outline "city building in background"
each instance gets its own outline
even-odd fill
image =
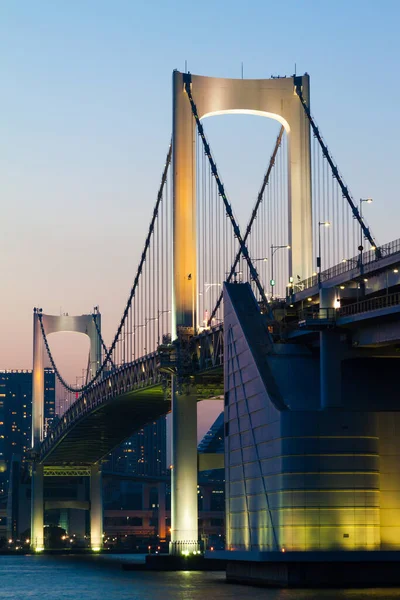
[[[166,425],[166,417],[164,416],[159,419],[145,426],[125,441],[111,453],[103,463],[103,473],[112,473],[126,475],[128,478],[105,478],[104,489],[104,508],[119,510],[126,509],[141,509],[147,504],[154,505],[158,504],[157,495],[157,490],[148,492],[151,497],[151,502],[143,500],[145,493],[140,478],[142,476],[155,478],[167,475],[166,453],[167,446]]]
[[[26,451],[31,448],[32,395],[32,370],[0,370],[0,496],[7,495],[13,454],[20,455],[22,464],[24,464]],[[44,368],[44,382],[45,386],[44,397],[44,408],[45,434],[55,415],[55,374],[52,368]]]
[[[141,429],[127,440],[111,453],[103,467],[104,470],[108,470],[116,472],[136,475],[155,476],[166,475],[167,471],[166,458],[166,450],[167,446],[166,437],[166,417],[164,416],[159,419],[150,423]]]

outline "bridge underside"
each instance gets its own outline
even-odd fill
[[[202,400],[213,399],[221,397],[222,398],[224,393],[223,366],[221,365],[203,371],[197,374],[194,378],[195,387],[198,401]]]
[[[147,424],[168,413],[171,407],[169,394],[165,392],[164,386],[159,383],[152,386],[148,386],[125,393],[102,404],[96,409],[77,420],[76,424],[69,428],[59,442],[52,446],[41,462],[48,465],[92,465],[105,456],[125,440]],[[204,371],[196,375],[194,382],[198,400],[222,397],[223,393],[223,380],[222,365]]]
[[[86,417],[78,419],[76,425],[70,428],[58,444],[54,445],[42,461],[45,464],[57,465],[82,464],[93,464],[105,456],[128,437],[148,423],[167,413],[170,409],[170,400],[166,397],[163,385],[159,384],[126,393],[100,405],[98,409],[90,412]]]

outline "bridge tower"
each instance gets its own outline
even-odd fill
[[[88,379],[92,379],[101,363],[101,343],[98,331],[101,331],[101,316],[98,311],[91,315],[71,316],[67,315],[57,316],[43,314],[41,309],[35,309],[33,315],[33,364],[32,387],[32,447],[34,454],[38,452],[40,445],[44,438],[44,359],[45,345],[41,329],[41,323],[47,335],[58,332],[77,332],[88,336],[90,340],[89,363],[89,370]],[[33,463],[32,474],[31,515],[31,545],[37,552],[44,548],[44,537],[43,533],[44,519],[44,509],[43,488],[44,466],[37,461]],[[102,519],[95,517],[91,522],[92,536],[95,541],[95,546],[98,547],[102,532]],[[101,485],[92,485],[91,504],[96,507],[101,505],[101,498],[96,498],[101,491]],[[101,477],[96,470],[95,481]]]
[[[289,274],[306,278],[312,274],[312,217],[311,192],[310,126],[295,88],[294,78],[283,78],[259,80],[224,79],[185,74],[175,71],[173,75],[173,135],[172,139],[173,159],[173,290],[172,331],[173,338],[194,334],[196,321],[197,274],[196,209],[196,127],[190,103],[185,90],[185,82],[189,79],[200,119],[210,116],[225,114],[252,114],[271,118],[280,122],[286,130],[288,141],[289,245]],[[194,552],[197,548],[198,533],[197,517],[197,424],[195,391],[187,387],[185,393],[174,376],[172,386],[172,460],[171,553]],[[296,86],[301,82],[303,96],[309,104],[309,75],[296,79]]]

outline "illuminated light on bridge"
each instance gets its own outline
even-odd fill
[[[85,317],[101,355],[95,358],[100,367],[92,370],[77,399],[44,440],[41,432],[39,378],[34,411],[34,457],[32,507],[32,547],[44,546],[39,532],[43,527],[43,479],[48,468],[84,468],[92,481],[92,550],[102,547],[101,458],[131,433],[172,408],[172,497],[171,552],[185,555],[198,552],[197,497],[196,402],[201,399],[223,397],[225,405],[228,551],[249,553],[277,552],[289,555],[295,551],[397,548],[400,528],[400,481],[393,474],[396,507],[391,519],[378,498],[390,500],[387,476],[393,469],[389,455],[400,457],[400,449],[390,430],[390,421],[397,423],[397,408],[389,402],[390,378],[382,377],[382,391],[377,389],[371,374],[384,363],[391,367],[393,346],[400,337],[396,320],[400,309],[398,273],[400,240],[379,247],[344,182],[309,111],[309,76],[270,80],[226,80],[173,73],[173,136],[138,270],[113,341],[107,349],[102,338],[98,312]],[[239,228],[202,125],[205,116],[248,111],[276,119],[281,125],[246,231]],[[50,317],[41,311],[34,313],[37,349],[41,343],[51,356],[48,340]],[[276,254],[273,303],[264,295],[271,277],[270,251],[279,240],[289,251]],[[323,254],[325,269],[315,274],[316,257]],[[319,241],[318,229],[331,221],[333,225]],[[255,270],[262,256],[264,280]],[[206,324],[200,329],[198,318],[206,314]],[[368,249],[359,251],[360,234]],[[267,465],[274,463],[276,471],[269,473]]]

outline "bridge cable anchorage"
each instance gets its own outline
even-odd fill
[[[347,186],[346,186],[337,166],[334,162],[313,118],[309,107],[303,96],[301,82],[300,84],[301,78],[295,78],[295,90],[302,104],[305,113],[309,121],[314,134],[320,145],[324,156],[329,164],[333,175],[338,182],[343,196],[347,201],[351,208],[354,217],[358,222],[366,239],[367,239],[374,250],[377,259],[382,258],[381,251],[376,242],[371,234],[369,227],[367,227],[349,191]]]
[[[268,302],[257,272],[252,262],[245,242],[241,234],[239,226],[233,214],[232,208],[228,200],[214,160],[211,153],[210,147],[205,136],[204,129],[199,118],[197,108],[192,95],[191,88],[191,74],[183,74],[184,80],[184,86],[190,102],[193,115],[195,119],[198,131],[202,140],[205,152],[210,164],[212,174],[217,184],[218,192],[224,203],[227,215],[230,220],[236,237],[239,241],[241,252],[248,265],[251,277],[255,283],[263,301],[266,307]]]
[[[112,360],[111,358],[119,340],[120,335],[126,321],[142,272],[154,230],[155,224],[162,199],[164,189],[167,179],[168,170],[171,162],[172,152],[172,144],[170,143],[158,193],[156,202],[145,243],[134,281],[116,333],[112,343],[108,350],[102,363],[89,383],[79,387],[73,387],[64,380],[59,371],[52,355],[42,321],[42,313],[37,313],[39,319],[41,331],[49,359],[57,377],[62,385],[69,391],[75,393],[84,393],[91,389],[104,370],[108,362]]]
[[[276,157],[281,144],[284,131],[284,127],[282,126],[279,132],[272,155],[259,192],[257,198],[257,200],[253,209],[250,220],[247,226],[243,241],[246,243],[252,229],[253,224],[257,216],[258,210],[263,200],[265,189],[269,182],[271,172],[275,164]],[[236,256],[233,264],[227,278],[227,282],[230,282],[236,271],[241,255],[241,250],[239,250]],[[211,323],[221,304],[223,297],[223,292],[221,292],[217,302],[209,318],[209,323]],[[265,308],[267,309],[269,318],[273,320],[274,319],[268,300]]]

